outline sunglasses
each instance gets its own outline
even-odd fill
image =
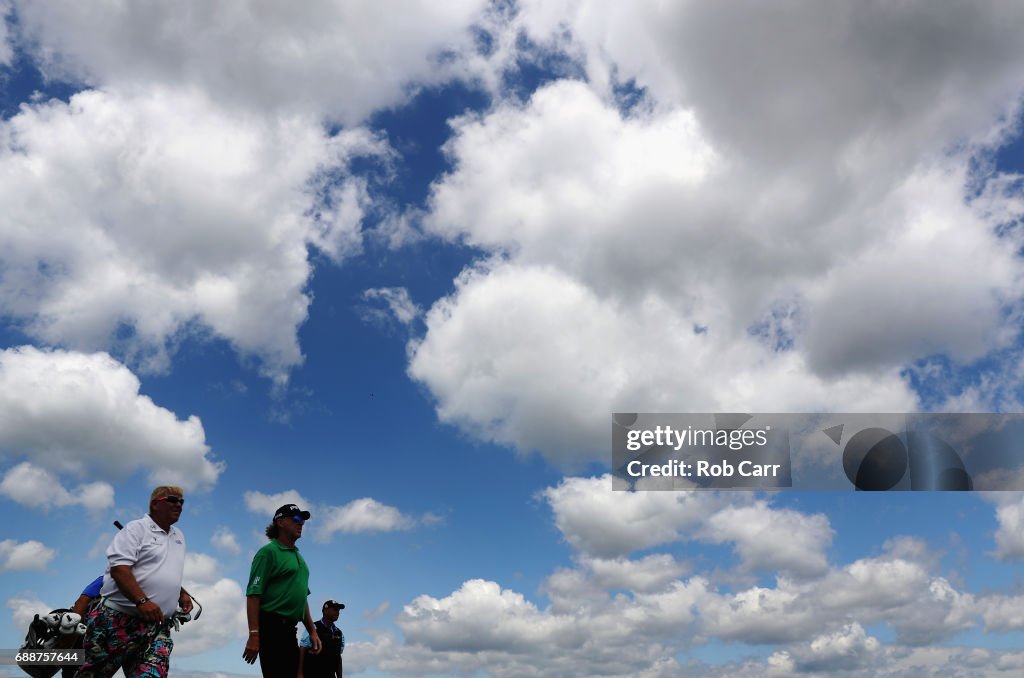
[[[165,496],[158,499],[158,501],[164,501],[173,505],[184,505],[185,499],[180,497],[174,496]]]
[[[290,516],[291,520],[292,520],[301,525],[304,524],[305,520],[300,516],[295,515],[297,516]]]

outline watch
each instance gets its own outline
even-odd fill
[[[144,604],[150,600],[148,597],[144,596],[144,597],[138,600],[135,604],[136,606],[140,606]]]

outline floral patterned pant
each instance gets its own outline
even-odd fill
[[[87,615],[87,631],[85,639],[85,663],[78,669],[77,678],[109,678],[122,667],[126,678],[166,678],[169,670],[169,659],[173,646],[168,625],[163,623],[152,623],[100,605]]]

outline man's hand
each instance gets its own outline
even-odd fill
[[[313,654],[319,654],[322,648],[322,645],[318,635],[314,629],[310,634],[310,638],[312,647],[311,652]]]
[[[183,589],[178,600],[178,606],[184,614],[190,614],[193,608],[193,602],[191,596],[186,592]]]
[[[141,605],[137,606],[138,611],[143,619],[148,622],[161,622],[164,618],[163,613],[160,607],[150,600],[148,600]]]
[[[243,658],[247,664],[253,664],[256,660],[259,652],[260,644],[258,634],[251,634],[247,640],[243,654]]]

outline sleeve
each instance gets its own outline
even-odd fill
[[[304,635],[299,644],[299,647],[308,649],[312,649],[311,637],[308,631],[304,631]]]
[[[267,572],[269,564],[269,558],[265,549],[260,549],[255,555],[252,562],[249,579],[245,595],[250,596],[254,595],[259,596],[263,594],[266,584]]]
[[[105,576],[101,575],[94,580],[83,590],[81,595],[91,598],[99,597]]]
[[[110,567],[121,566],[133,566],[137,561],[140,547],[145,527],[140,521],[132,521],[123,529],[116,534],[107,550],[108,563]]]
[[[338,654],[343,654],[345,646],[345,639],[343,631],[342,632],[339,628],[340,642],[340,653]]]

